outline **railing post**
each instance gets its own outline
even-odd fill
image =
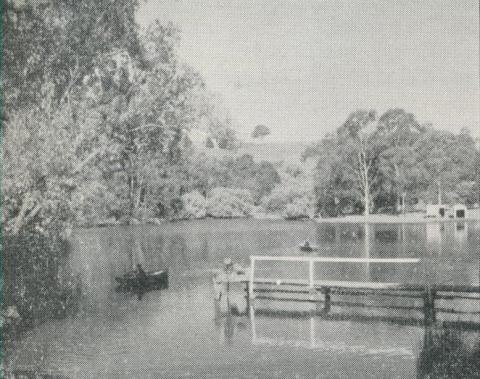
[[[252,305],[251,307],[250,305],[249,312],[250,321],[252,333],[252,344],[255,344],[256,342],[257,337],[256,333],[255,314],[255,310]]]
[[[435,308],[435,292],[428,283],[425,290],[424,299],[424,320],[426,325],[428,325],[435,322],[436,321]]]
[[[309,261],[309,284],[310,300],[313,301],[317,300],[317,296],[314,285],[314,262],[311,258]],[[312,312],[315,312],[318,304],[312,303]]]
[[[315,347],[315,319],[313,315],[310,318],[310,347],[313,348]]]
[[[311,258],[309,261],[309,286],[312,290],[314,287],[314,262]]]
[[[250,256],[251,261],[250,274],[249,294],[250,299],[253,299],[254,295],[254,277],[255,261],[255,257]]]
[[[330,311],[331,305],[331,301],[330,288],[326,287],[324,287],[323,286],[322,291],[324,294],[324,305],[323,312],[324,314],[328,314]]]

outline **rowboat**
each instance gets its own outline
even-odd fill
[[[142,281],[139,279],[135,271],[131,271],[119,277],[115,277],[115,279],[119,285],[116,290],[123,291],[129,291],[141,289],[141,290],[168,289],[168,269],[163,270],[146,272],[146,278]]]
[[[311,252],[318,251],[319,249],[319,247],[315,245],[305,244],[300,244],[299,247],[300,251],[307,252]]]

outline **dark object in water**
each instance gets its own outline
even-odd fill
[[[142,290],[143,291],[166,289],[168,289],[168,269],[158,271],[150,272],[146,272],[146,277],[142,280],[140,280],[137,274],[137,271],[131,271],[120,277],[115,277],[115,279],[119,284],[116,290],[121,292],[136,291]]]
[[[309,252],[318,251],[319,247],[315,245],[309,245],[311,244],[307,241],[303,244],[299,245],[299,249],[304,252]]]

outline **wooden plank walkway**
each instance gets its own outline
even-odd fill
[[[227,273],[219,272],[214,276],[213,281],[217,299],[234,283],[239,283],[245,286],[247,303],[257,300],[264,300],[313,303],[317,306],[322,305],[324,314],[330,312],[332,306],[341,306],[371,308],[382,308],[402,310],[414,310],[423,312],[425,323],[435,322],[437,312],[459,314],[480,315],[480,285],[430,284],[387,282],[372,282],[321,280],[315,279],[315,263],[321,262],[350,263],[420,264],[420,258],[362,258],[282,256],[250,256],[251,266],[240,273],[234,272]],[[256,263],[260,261],[287,262],[299,262],[308,264],[308,278],[289,279],[278,277],[255,277]],[[332,295],[345,296],[382,297],[423,299],[423,306],[406,306],[395,304],[385,304],[377,305],[354,301],[332,300]],[[478,303],[477,311],[464,310],[453,307],[436,306],[436,300],[466,300]]]

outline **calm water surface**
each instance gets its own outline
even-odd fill
[[[359,257],[418,257],[422,259],[419,265],[363,264],[316,265],[316,277],[320,279],[451,283],[479,285],[480,222],[370,225],[247,220],[207,220],[151,226],[118,227],[77,230],[73,238],[74,247],[70,265],[81,277],[84,292],[79,313],[66,319],[50,321],[29,332],[18,341],[6,359],[10,367],[30,369],[58,374],[73,378],[228,377],[307,377],[334,378],[408,378],[417,376],[418,359],[424,342],[424,330],[420,327],[376,321],[342,320],[326,320],[316,317],[287,317],[260,311],[251,317],[225,313],[221,304],[215,303],[211,284],[212,268],[219,267],[226,256],[248,266],[250,255],[301,255],[296,246],[306,239],[321,246],[317,255]],[[148,269],[169,267],[170,273],[170,289],[150,292],[140,301],[134,296],[114,292],[115,278],[138,261]],[[305,275],[304,267],[267,265],[258,269],[294,277]],[[237,296],[238,306],[241,312],[243,298]],[[258,304],[259,307],[275,307],[279,304]],[[475,341],[479,334],[474,332],[468,337]]]

